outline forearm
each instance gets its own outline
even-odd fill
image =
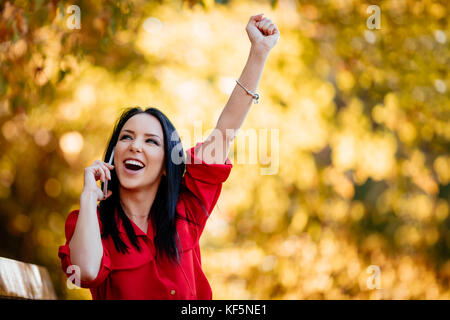
[[[253,101],[253,96],[248,94],[246,90],[236,83],[232,93],[219,118],[215,128],[200,148],[196,151],[196,155],[200,157],[207,163],[224,163],[229,152],[230,147],[248,112]],[[270,51],[278,41],[280,33],[270,19],[262,18],[263,14],[260,14],[251,16],[246,27],[246,31],[249,37],[251,43],[251,47],[248,59],[240,77],[238,80],[248,90],[255,93],[267,58]]]
[[[91,280],[95,279],[99,271],[102,257],[103,255],[103,246],[101,240],[100,229],[97,214],[97,195],[93,193],[83,192],[80,198],[80,208],[76,226],[71,240],[69,245],[70,249],[70,257],[72,264],[76,265],[80,267],[81,275],[81,280]]]
[[[227,129],[233,129],[234,135],[241,126],[252,104],[253,97],[246,92],[243,88],[236,83],[232,93],[219,118],[216,127],[225,134]],[[239,82],[249,90],[255,92],[258,86],[268,54],[266,51],[257,49],[252,46],[245,66],[239,79]]]

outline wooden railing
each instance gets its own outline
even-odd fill
[[[0,257],[0,299],[57,299],[49,274],[46,268],[32,264],[29,264],[14,260]]]

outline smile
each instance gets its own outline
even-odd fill
[[[126,159],[124,162],[125,171],[130,174],[135,174],[141,171],[145,168],[145,164],[139,160],[135,159]]]
[[[135,175],[140,173],[143,172],[143,168],[141,168],[137,170],[129,169],[126,167],[124,167],[125,174],[126,173],[130,175]]]

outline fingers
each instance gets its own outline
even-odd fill
[[[95,176],[95,180],[99,180],[103,182],[105,182],[106,178],[105,178],[106,176],[103,168],[102,168],[98,165],[92,168]]]
[[[276,29],[276,27],[272,22],[269,26],[268,31],[269,34],[274,34]]]
[[[111,196],[113,192],[110,190],[108,190],[107,195],[106,193],[106,197],[104,193],[99,190],[98,190],[100,193],[98,200],[101,201],[103,201],[107,199]]]
[[[275,24],[269,19],[265,18],[263,18],[263,19],[257,22],[256,21],[256,26],[262,31],[266,34],[272,35],[270,34],[273,34],[275,32],[276,28]]]
[[[250,19],[250,21],[259,21],[261,20],[263,15],[265,14],[262,13],[260,14],[251,16]]]
[[[263,19],[257,22],[256,25],[262,29],[264,30],[266,29],[268,24],[272,22],[269,19],[265,18],[263,18]]]
[[[106,174],[105,169],[101,164],[101,161],[97,160],[96,160],[92,166],[93,169],[95,174],[95,178],[96,180],[100,179],[100,181],[105,182],[106,178]]]
[[[103,198],[103,200],[105,200],[111,196],[112,195],[112,191],[110,190],[108,190],[106,197]]]
[[[104,171],[108,180],[111,180],[111,174],[109,168],[108,169],[107,164],[103,163],[100,164],[100,165]]]
[[[114,169],[114,165],[106,163],[103,163],[106,165],[106,167],[107,165],[110,170]]]
[[[111,180],[111,175],[108,166],[110,167],[112,166],[99,160],[95,160],[93,166],[91,167],[93,167],[96,178],[100,178],[101,181],[105,183],[106,179]]]

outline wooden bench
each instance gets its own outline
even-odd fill
[[[32,264],[29,264],[6,258],[0,257],[0,299],[41,299],[52,300],[57,299],[49,274],[46,268]]]

